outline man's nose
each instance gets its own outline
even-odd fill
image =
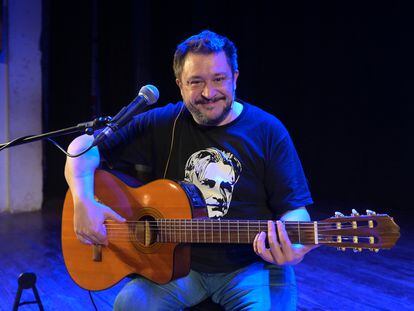
[[[217,90],[216,88],[211,81],[206,81],[202,92],[202,96],[208,99],[212,99],[217,94]]]

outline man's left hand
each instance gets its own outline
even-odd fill
[[[306,253],[319,246],[320,245],[312,245],[292,244],[289,238],[284,225],[281,221],[277,221],[277,233],[276,231],[274,221],[268,221],[268,241],[270,248],[266,248],[265,239],[266,241],[266,233],[262,232],[256,235],[253,244],[254,251],[258,255],[265,261],[279,265],[295,265],[302,261]]]

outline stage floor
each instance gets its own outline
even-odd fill
[[[365,251],[361,253],[348,252],[339,252],[333,248],[321,247],[308,254],[302,263],[296,266],[296,273],[299,292],[298,310],[413,310],[414,300],[414,229],[401,226],[401,238],[393,249],[376,253]],[[18,214],[0,214],[0,310],[11,311],[17,290],[17,277],[24,272],[34,272],[37,276],[37,288],[45,310],[94,310],[87,291],[80,288],[72,281],[65,268],[61,252],[60,237],[60,213],[47,211]],[[127,280],[125,280],[110,289],[92,294],[99,310],[110,310],[117,293]],[[24,290],[21,301],[33,300],[34,296],[31,290]],[[19,310],[38,310],[36,305],[20,306]]]

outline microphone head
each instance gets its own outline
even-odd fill
[[[148,101],[147,105],[151,105],[157,102],[157,101],[159,97],[159,92],[157,88],[155,86],[151,85],[145,85],[140,89],[139,94],[140,95],[144,96],[147,100]]]

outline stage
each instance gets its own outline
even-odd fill
[[[364,251],[358,254],[351,251],[341,252],[333,248],[321,247],[308,254],[302,263],[295,267],[299,293],[298,310],[411,310],[414,303],[414,267],[413,263],[414,253],[413,229],[401,224],[401,237],[394,249],[377,252]],[[60,234],[61,221],[59,212],[51,211],[0,215],[0,270],[2,276],[0,280],[0,310],[11,310],[18,287],[17,278],[22,272],[34,272],[37,277],[36,287],[45,310],[94,310],[87,291],[80,288],[72,281],[65,268],[61,251]],[[98,310],[111,310],[117,293],[128,279],[126,279],[110,289],[92,293]],[[23,291],[22,301],[35,300],[32,290],[28,289]],[[23,305],[18,310],[38,310],[37,305]],[[318,213],[318,219],[328,217]],[[312,213],[314,218],[316,213]]]

